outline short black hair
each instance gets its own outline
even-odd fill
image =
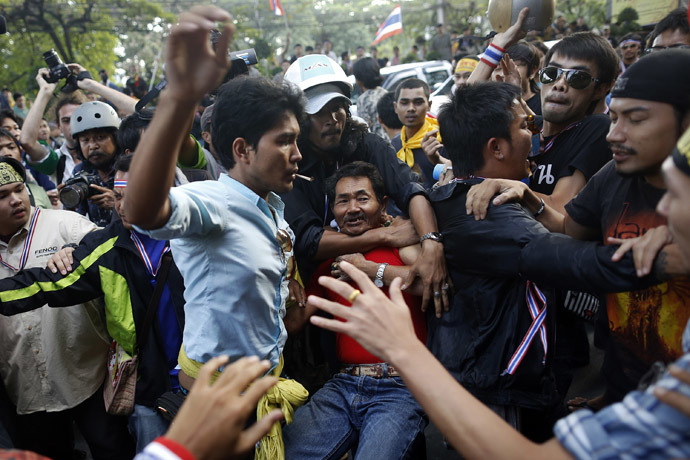
[[[438,119],[440,131],[446,152],[452,163],[454,175],[458,177],[466,177],[473,174],[484,165],[483,149],[490,138],[498,138],[510,140],[510,125],[514,118],[511,109],[515,100],[520,98],[520,88],[507,83],[491,82],[485,82],[472,85],[467,85],[457,88],[449,103],[442,106]]]
[[[394,97],[394,92],[388,91],[377,101],[377,112],[382,124],[391,129],[402,129],[403,125],[398,116],[395,110],[394,105],[395,98]]]
[[[122,120],[119,128],[117,132],[117,140],[122,152],[128,150],[132,153],[136,150],[142,134],[143,130],[147,128],[151,121],[154,113],[153,110],[143,109],[141,111],[131,114]]]
[[[26,182],[26,170],[22,163],[13,158],[9,156],[0,156],[0,163],[8,163],[16,172],[20,174],[24,182]]]
[[[125,172],[129,172],[130,166],[132,161],[133,155],[129,154],[130,155],[121,155],[115,163],[114,167],[115,171]]]
[[[0,137],[5,137],[9,138],[14,141],[15,145],[16,144],[20,151],[21,151],[21,146],[18,139],[16,139],[14,135],[8,130],[0,127]]]
[[[348,177],[367,177],[370,181],[375,195],[379,203],[382,203],[386,193],[384,183],[379,171],[373,164],[362,161],[355,161],[344,166],[338,169],[333,175],[326,179],[325,186],[330,206],[332,209],[335,201],[335,191],[337,183],[342,179]]]
[[[306,46],[305,51],[305,52],[314,51],[314,48],[311,46]]]
[[[670,12],[670,13],[659,22],[658,22],[648,38],[647,47],[651,47],[657,36],[666,31],[671,31],[680,30],[685,34],[690,34],[690,25],[688,21],[688,13],[687,8],[679,7]]]
[[[423,88],[426,99],[429,101],[430,93],[429,87],[427,83],[420,79],[414,78],[408,78],[399,83],[396,88],[395,93],[395,101],[397,102],[399,100],[401,89],[408,89]]]
[[[13,98],[15,101],[20,98],[24,96],[21,92],[15,92],[14,91]]]
[[[579,32],[568,36],[564,37],[549,50],[545,57],[545,65],[548,66],[551,61],[552,57],[556,54],[572,59],[577,59],[596,63],[598,74],[593,76],[599,80],[599,84],[610,84],[614,82],[620,71],[620,59],[608,40],[603,37],[590,32]]]
[[[304,117],[304,105],[302,93],[297,91],[293,85],[278,85],[267,79],[241,76],[228,81],[220,87],[215,103],[211,121],[212,130],[212,143],[223,166],[229,170],[233,168],[235,164],[232,146],[236,138],[244,138],[250,146],[256,147],[261,137],[279,123],[286,113],[293,113],[300,123]]]
[[[0,122],[4,121],[7,117],[11,119],[21,127],[22,125],[22,120],[20,120],[18,116],[15,114],[13,110],[9,109],[2,109],[4,110],[0,110]]]
[[[357,60],[353,65],[353,73],[356,79],[360,81],[364,85],[365,89],[373,89],[381,85],[383,81],[383,79],[380,74],[380,69],[379,65],[375,59],[371,57],[364,57]]]

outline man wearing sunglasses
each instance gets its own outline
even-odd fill
[[[639,60],[620,77],[612,91],[611,114],[612,123],[607,138],[613,152],[613,160],[594,176],[577,196],[566,207],[566,214],[556,213],[548,205],[538,220],[552,231],[564,233],[577,239],[598,240],[610,244],[641,236],[654,228],[665,224],[665,218],[654,211],[665,190],[660,166],[671,152],[681,133],[690,126],[690,51],[679,49],[650,54]],[[690,316],[690,305],[685,294],[690,287],[687,278],[677,278],[642,290],[609,295],[606,301],[606,315],[602,316],[609,331],[606,343],[606,353],[602,370],[606,385],[605,395],[588,401],[573,400],[571,406],[578,404],[596,408],[618,401],[635,387],[654,361],[669,362],[679,357],[682,352],[680,340],[682,329]],[[504,181],[501,186],[507,191],[493,200],[494,205],[510,201],[509,195],[519,197],[531,210],[540,205],[540,197],[522,184],[507,185]],[[683,273],[687,270],[670,251],[666,256],[657,258],[657,265],[665,266],[666,273]],[[638,269],[640,277],[649,272],[644,269]]]
[[[658,23],[652,33],[648,42],[648,48],[644,49],[646,54],[671,48],[690,48],[690,28],[688,20],[688,9],[682,7],[674,10]]]
[[[629,33],[622,38],[619,46],[621,55],[621,73],[625,71],[629,66],[636,62],[639,57],[642,46],[642,38],[637,34]]]

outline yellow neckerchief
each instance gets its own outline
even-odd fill
[[[437,119],[425,117],[425,123],[415,134],[409,141],[406,137],[406,127],[403,127],[400,133],[400,137],[402,145],[401,149],[397,153],[397,157],[404,162],[411,168],[414,166],[414,159],[413,150],[416,149],[421,148],[421,142],[425,134],[430,131],[439,127]],[[441,142],[440,132],[437,136],[437,139]]]
[[[256,414],[258,421],[274,409],[280,408],[283,413],[286,424],[292,423],[295,410],[307,401],[309,393],[300,383],[295,380],[281,378],[259,401]],[[255,450],[255,460],[285,460],[285,455],[280,422],[276,422],[271,429],[259,442]],[[279,365],[272,371],[272,375],[278,377],[282,371],[283,365],[283,357],[281,353]]]
[[[273,409],[280,408],[284,415],[284,420],[288,425],[292,422],[295,410],[307,401],[309,393],[300,383],[295,380],[281,378],[259,401],[257,407],[257,420],[260,420]],[[268,433],[260,441],[255,451],[255,460],[284,460],[284,447],[280,422],[276,422]],[[180,349],[178,360],[180,367],[185,374],[194,378],[198,378],[198,372],[203,363],[191,359],[186,355],[183,344]],[[278,378],[283,368],[283,357],[281,353],[278,366],[270,373]],[[215,371],[211,378],[212,383],[219,376],[221,372]]]

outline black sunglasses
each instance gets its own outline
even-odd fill
[[[567,84],[574,89],[583,89],[589,86],[591,82],[597,83],[600,81],[587,72],[582,70],[560,68],[552,66],[547,66],[539,71],[540,82],[543,84],[550,84],[556,82],[565,73]]]
[[[665,46],[655,46],[650,48],[646,48],[644,51],[645,55],[649,54],[653,52],[662,51],[668,49],[690,49],[690,45],[682,44],[673,44],[675,45]]]

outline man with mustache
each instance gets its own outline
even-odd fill
[[[581,240],[599,240],[605,243],[619,243],[623,240],[642,236],[648,231],[666,223],[666,218],[654,210],[666,190],[661,173],[662,164],[672,151],[681,134],[690,126],[690,81],[686,77],[690,69],[690,50],[679,49],[653,53],[641,58],[620,77],[612,91],[611,114],[612,124],[607,136],[614,158],[593,177],[578,195],[565,208],[564,215],[546,205],[538,220],[552,231],[564,233]],[[588,404],[596,409],[619,400],[635,387],[654,361],[671,362],[682,354],[680,338],[690,315],[690,304],[686,293],[690,286],[687,278],[682,277],[641,290],[609,295],[606,302],[609,335],[606,341],[606,353],[602,371],[606,384],[605,394],[590,401],[571,401]],[[541,197],[523,184],[500,182],[504,192],[493,200],[494,205],[518,198],[531,209],[540,209]],[[682,273],[686,271],[679,259],[670,253],[657,259],[657,264],[666,266],[667,273]],[[640,276],[648,273],[640,269]],[[666,251],[674,251],[671,245]]]
[[[436,220],[423,186],[417,182],[409,166],[398,160],[391,144],[367,130],[367,126],[353,120],[349,111],[352,86],[337,63],[322,54],[300,57],[286,72],[284,80],[301,87],[307,99],[306,111],[308,116],[302,124],[299,145],[303,158],[300,164],[300,173],[312,177],[310,181],[297,179],[293,191],[282,196],[286,205],[285,216],[296,236],[295,252],[302,279],[307,280],[322,260],[355,252],[364,252],[380,246],[402,247],[421,242],[422,252],[406,281],[408,286],[419,276],[425,286],[422,304],[424,308],[432,299],[437,315],[441,315],[442,308],[449,305],[449,288],[443,255],[443,243],[436,224]],[[382,175],[387,192],[401,210],[409,215],[412,223],[399,219],[390,226],[373,230],[357,236],[350,236],[332,230],[333,213],[325,191],[325,179],[342,166],[354,161],[364,161],[374,164]]]
[[[100,307],[94,303],[87,302],[70,307],[55,309],[47,306],[11,317],[0,317],[0,372],[9,397],[16,408],[17,415],[10,426],[16,431],[14,439],[17,447],[34,451],[56,459],[73,459],[72,420],[76,422],[96,458],[107,459],[130,458],[134,451],[127,429],[127,418],[108,415],[105,411],[101,388],[105,375],[106,355],[110,341],[100,317]],[[85,235],[97,229],[96,225],[77,213],[59,210],[40,210],[31,206],[25,184],[26,174],[22,165],[12,158],[2,157],[0,161],[0,277],[7,278],[27,268],[44,267],[51,255],[66,245],[78,244]]]
[[[425,415],[399,377],[396,370],[385,362],[367,352],[347,336],[338,334],[334,338],[337,363],[333,363],[335,376],[313,395],[307,404],[296,411],[294,421],[284,429],[287,459],[340,458],[353,448],[368,458],[374,457],[392,459],[414,458],[418,444],[414,442],[428,424]],[[375,166],[366,162],[357,161],[345,165],[327,180],[327,192],[340,232],[350,236],[358,236],[383,226],[387,201],[382,179]],[[318,275],[344,277],[338,267],[341,261],[346,260],[363,270],[386,293],[392,280],[399,276],[406,277],[420,250],[420,244],[403,248],[379,247],[364,253],[351,254],[324,261],[319,267],[307,286],[307,293],[324,296],[330,294],[317,284]],[[420,292],[417,288],[417,296],[406,292],[404,296],[410,308],[417,337],[422,341],[426,341],[426,320],[420,308]],[[307,304],[306,308],[290,308],[296,313],[286,324],[289,333],[301,328],[318,309]],[[339,296],[331,300],[344,301]]]
[[[86,200],[82,200],[75,209],[80,214],[88,216],[91,221],[100,226],[105,226],[110,223],[114,204],[114,164],[120,154],[120,150],[116,134],[120,121],[114,109],[105,103],[96,101],[91,101],[80,105],[72,114],[70,125],[71,134],[75,141],[78,154],[83,158],[83,162],[77,165],[73,171],[73,175],[77,175],[83,172],[93,175],[97,178],[97,183],[89,185],[93,194]]]

